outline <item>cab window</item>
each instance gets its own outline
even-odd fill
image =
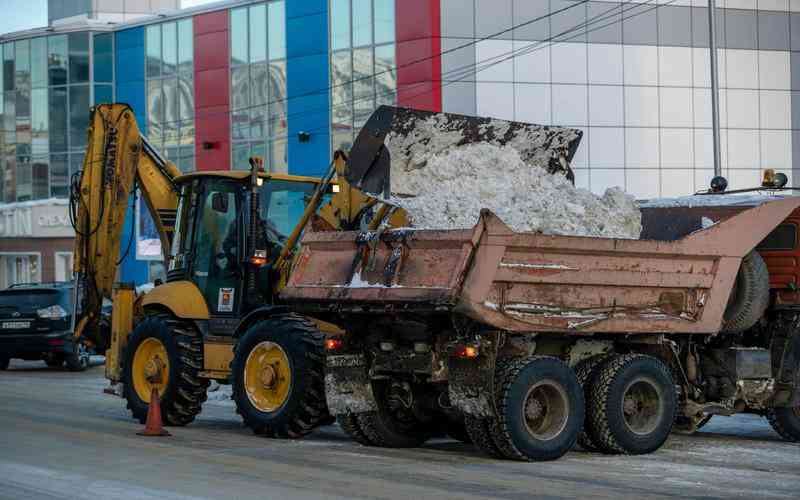
[[[757,247],[758,250],[772,251],[777,250],[792,250],[796,247],[797,235],[797,226],[794,224],[781,224],[774,229]]]
[[[267,236],[270,242],[282,245],[298,223],[304,212],[306,206],[312,197],[317,186],[313,183],[307,182],[295,182],[276,180],[268,180],[261,189],[261,217],[267,224]]]

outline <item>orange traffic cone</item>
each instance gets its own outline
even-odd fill
[[[146,422],[144,430],[137,433],[138,435],[147,436],[170,436],[171,434],[163,428],[158,391],[155,387],[153,387],[150,400]]]

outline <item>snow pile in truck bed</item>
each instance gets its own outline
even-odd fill
[[[634,198],[618,188],[609,188],[602,197],[583,189],[576,188],[564,176],[548,174],[540,163],[523,161],[518,151],[512,147],[481,143],[476,143],[447,149],[426,159],[424,168],[398,168],[393,159],[392,172],[393,202],[409,211],[412,224],[415,228],[438,229],[468,228],[475,225],[483,208],[491,210],[515,231],[538,231],[546,234],[590,236],[637,239],[641,231],[641,215]]]

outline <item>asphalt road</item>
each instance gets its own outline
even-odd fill
[[[172,429],[172,438],[144,438],[135,434],[141,427],[127,416],[124,400],[100,393],[105,384],[102,365],[81,374],[45,368],[43,363],[15,363],[8,372],[0,372],[0,499],[142,499],[415,498],[510,498],[664,498],[668,497],[739,498],[798,498],[800,487],[800,445],[782,443],[763,420],[754,417],[716,418],[697,436],[673,436],[660,452],[643,457],[609,457],[575,450],[557,462],[528,464],[488,459],[467,445],[439,439],[418,450],[369,449],[350,442],[336,426],[321,429],[311,437],[300,441],[276,441],[252,436],[227,403],[207,403],[199,419],[188,427]]]

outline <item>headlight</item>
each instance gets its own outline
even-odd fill
[[[37,310],[37,314],[40,318],[51,319],[62,319],[66,317],[67,313],[64,308],[59,305],[54,305],[46,308],[41,309]]]

